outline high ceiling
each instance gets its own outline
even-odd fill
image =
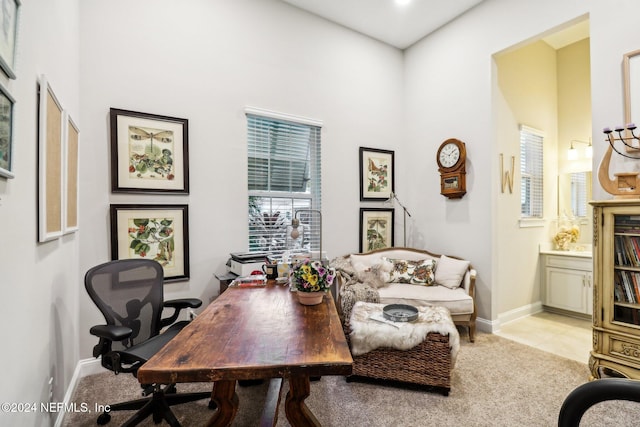
[[[426,36],[482,2],[484,0],[404,0],[405,4],[398,4],[403,0],[280,0],[296,7],[366,35],[400,49],[405,49]],[[546,36],[542,39],[556,49],[589,37],[589,25],[587,20]]]
[[[399,4],[398,0],[281,0],[304,10],[398,48],[405,49],[440,27],[449,22],[469,9],[482,2],[484,0],[411,0],[406,4]]]

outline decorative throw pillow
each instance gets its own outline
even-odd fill
[[[432,259],[419,260],[417,261],[412,260],[394,259],[383,257],[383,261],[391,265],[391,269],[390,276],[388,281],[395,283],[405,283],[429,286],[433,284],[435,279],[434,271],[435,269],[436,261]]]
[[[378,288],[387,286],[389,281],[389,276],[391,269],[389,263],[382,262],[372,266],[357,273],[357,277],[359,282],[364,283],[374,288]]]
[[[441,256],[437,263],[435,271],[435,283],[446,287],[452,289],[459,287],[462,283],[462,280],[469,267],[470,261],[460,260],[441,255]]]

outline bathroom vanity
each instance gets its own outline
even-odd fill
[[[573,250],[563,251],[541,246],[540,251],[542,271],[542,304],[551,311],[556,310],[586,317],[591,316],[593,312],[593,262],[591,245],[585,245],[579,250]]]

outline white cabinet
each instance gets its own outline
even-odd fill
[[[550,307],[583,314],[592,315],[593,307],[592,258],[580,256],[554,255],[546,254],[543,258],[544,271],[543,304]]]

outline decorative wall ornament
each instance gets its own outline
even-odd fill
[[[19,9],[21,4],[21,0],[2,0],[0,11],[0,67],[7,76],[11,79],[15,79],[16,75],[14,71],[16,53],[16,39],[18,27]]]
[[[515,165],[515,156],[511,156],[511,166],[510,170],[506,171],[504,169],[504,156],[501,152],[500,157],[500,165],[501,187],[501,192],[504,193],[505,191],[505,186],[508,186],[509,192],[511,195],[513,192],[513,185]]]
[[[636,50],[623,55],[624,100],[625,112],[625,123],[631,124],[640,122],[640,50]],[[635,140],[632,147],[626,147],[629,152],[634,148],[639,150],[640,146]]]
[[[147,193],[189,193],[188,127],[188,119],[183,119],[111,108],[110,113],[111,161],[112,192]]]
[[[379,249],[389,248],[394,246],[394,217],[395,209],[377,208],[360,208],[360,237],[359,252],[368,252],[372,250]]]
[[[13,128],[14,108],[15,100],[9,93],[4,86],[0,84],[0,176],[8,178],[14,178],[15,176],[13,169]]]
[[[360,147],[359,152],[360,156],[359,160],[360,170],[360,201],[385,201],[389,199],[394,191],[394,151]]]
[[[63,114],[63,143],[64,147],[63,154],[64,158],[63,177],[63,234],[73,233],[79,229],[79,147],[79,131],[77,126],[66,110]]]
[[[38,146],[38,169],[39,173],[38,182],[38,239],[40,243],[57,238],[63,234],[63,109],[44,75],[39,79],[39,123]]]
[[[134,205],[112,204],[110,208],[111,228],[111,251],[113,260],[142,258],[155,260],[163,266],[165,282],[185,281],[189,279],[189,260],[188,205]]]
[[[607,136],[607,140],[609,145],[603,157],[598,170],[598,178],[600,183],[604,190],[611,194],[616,198],[640,198],[640,184],[638,176],[640,172],[625,172],[615,173],[613,181],[609,176],[609,172],[611,157],[614,151],[621,156],[634,159],[640,159],[640,155],[635,156],[627,154],[621,151],[615,146],[616,142],[621,142],[627,149],[632,148],[640,142],[640,137],[635,135],[636,124],[630,123],[625,127],[619,126],[612,130],[608,127],[603,129],[603,133]],[[625,129],[630,136],[624,136]],[[618,136],[614,137],[614,131]]]

